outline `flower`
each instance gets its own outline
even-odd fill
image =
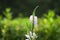
[[[28,40],[30,39],[26,39],[24,40]]]
[[[37,16],[34,16],[34,26],[37,26]],[[30,22],[33,23],[33,15],[31,15],[30,18]]]
[[[37,35],[35,34],[35,32],[33,32],[33,33],[30,31],[30,33],[26,35],[25,35],[27,39],[26,40],[30,40],[32,38],[33,39],[37,38]],[[33,34],[33,35],[32,35]]]
[[[30,39],[30,37],[27,33],[27,35],[25,35],[27,39]]]

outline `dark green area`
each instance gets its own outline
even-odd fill
[[[24,17],[27,17],[31,15],[34,8],[38,5],[39,5],[39,7],[36,12],[36,15],[39,17],[43,15],[43,14],[48,12],[50,10],[54,10],[56,14],[60,15],[60,0],[0,0],[0,15],[1,13],[4,17],[3,12],[3,10],[4,12],[6,8],[11,8],[11,11],[13,15],[13,17],[17,17],[19,14],[20,13],[21,14],[22,13]]]

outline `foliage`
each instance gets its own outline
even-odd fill
[[[6,17],[4,18],[2,16],[0,16],[0,38],[1,40],[25,40],[25,34],[27,34],[27,32],[29,32],[31,30],[31,23],[29,22],[29,18],[20,18],[20,17],[14,19],[11,19],[13,17],[11,16],[12,14],[10,14],[10,12],[8,11],[8,13],[7,14],[5,14],[5,12],[3,12],[5,14]],[[57,16],[55,19],[54,16],[55,14],[53,10],[49,10],[48,15],[45,14],[44,16],[45,16],[44,18],[38,18],[38,28],[36,28],[34,29],[38,37],[37,38],[36,40],[60,40],[60,16]],[[8,10],[11,10],[8,8]],[[9,14],[7,15],[7,14]],[[9,15],[9,16],[8,16]]]

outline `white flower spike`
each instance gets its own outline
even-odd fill
[[[37,35],[35,34],[35,32],[32,33],[31,30],[29,34],[25,35],[27,39],[26,40],[31,40],[31,37],[33,39],[37,38]],[[33,35],[32,35],[33,34]]]
[[[37,16],[34,16],[34,26],[37,26]],[[33,15],[31,15],[30,18],[30,22],[33,23]]]

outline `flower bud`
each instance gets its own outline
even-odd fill
[[[37,16],[34,16],[34,26],[37,26]],[[31,15],[30,18],[30,22],[33,23],[33,15]]]

